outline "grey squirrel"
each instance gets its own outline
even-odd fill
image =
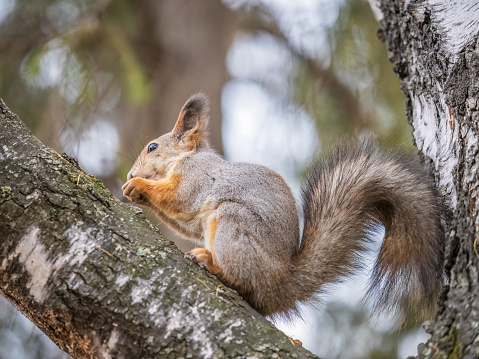
[[[374,300],[376,310],[393,310],[399,307],[416,309],[422,319],[431,314],[443,282],[444,232],[442,224],[442,203],[429,175],[417,161],[401,154],[380,152],[370,141],[354,146],[339,146],[329,158],[317,161],[313,166],[302,189],[304,224],[301,238],[297,211],[292,193],[281,176],[268,168],[255,164],[227,162],[210,148],[207,130],[209,103],[206,95],[199,93],[190,97],[181,110],[176,125],[172,131],[150,142],[136,160],[123,187],[124,195],[136,204],[149,207],[167,225],[181,236],[203,242],[205,248],[195,248],[186,255],[219,278],[223,283],[237,290],[250,305],[265,316],[296,313],[298,303],[312,301],[325,290],[328,284],[339,282],[346,276],[356,273],[362,266],[362,256],[367,242],[371,240],[371,226],[380,222],[385,226],[385,237],[375,263],[367,296]]]

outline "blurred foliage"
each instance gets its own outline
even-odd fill
[[[392,359],[397,357],[398,343],[400,336],[398,333],[392,333],[373,327],[369,321],[368,315],[361,310],[354,309],[347,305],[333,302],[328,304],[324,310],[315,322],[315,331],[318,337],[316,351],[320,353],[325,353],[329,359],[346,359],[367,358],[374,359],[385,358]],[[326,328],[320,323],[328,323],[328,328]]]
[[[342,5],[337,22],[329,30],[329,46],[331,51],[327,54],[327,58],[317,59],[302,63],[295,78],[297,92],[295,97],[296,101],[306,108],[315,118],[323,149],[327,149],[342,136],[358,136],[362,134],[372,133],[388,146],[402,145],[412,150],[412,130],[406,120],[404,96],[400,90],[399,80],[393,71],[393,65],[388,61],[385,45],[379,41],[377,34],[379,26],[373,15],[368,2],[363,0],[349,0]]]
[[[310,350],[323,358],[334,359],[393,359],[398,358],[399,348],[403,340],[407,339],[407,336],[417,334],[418,325],[414,318],[407,318],[403,324],[395,328],[394,323],[398,323],[389,314],[387,318],[370,317],[364,307],[353,307],[343,302],[332,301],[323,304],[314,313],[313,330],[316,340]]]
[[[136,103],[144,103],[149,97],[149,87],[143,67],[127,40],[129,33],[135,29],[131,2],[119,0],[113,2],[84,0],[66,1],[51,0],[35,2],[24,0],[16,0],[12,11],[3,22],[0,29],[4,41],[0,41],[0,47],[4,55],[0,57],[0,69],[2,76],[0,82],[0,93],[7,102],[35,132],[41,124],[42,116],[37,115],[46,110],[47,100],[54,92],[59,92],[69,105],[63,107],[66,124],[77,129],[86,128],[93,118],[92,114],[102,99],[110,93],[121,90],[126,100]],[[25,102],[25,94],[28,94],[28,106]],[[19,75],[24,81],[18,81]]]

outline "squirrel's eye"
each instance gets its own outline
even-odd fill
[[[158,148],[158,144],[154,143],[153,143],[149,145],[147,151],[147,153],[149,153],[157,149]]]

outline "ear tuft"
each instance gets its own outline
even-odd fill
[[[201,117],[208,117],[209,111],[209,99],[206,94],[202,92],[198,92],[190,97],[183,106],[181,112],[187,111],[191,111],[197,113]]]
[[[187,136],[189,139],[188,143],[189,143],[195,147],[207,145],[208,141],[207,139],[208,135],[206,129],[209,117],[209,100],[207,95],[202,92],[198,92],[190,97],[183,106],[181,110],[173,132],[178,137],[182,137]]]

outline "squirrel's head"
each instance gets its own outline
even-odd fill
[[[134,177],[139,177],[157,180],[164,178],[170,169],[174,167],[176,163],[186,156],[199,150],[209,148],[207,128],[209,108],[209,102],[208,98],[205,94],[200,92],[191,96],[182,107],[177,121],[172,131],[148,143],[142,151],[129,172],[127,178],[128,180]]]

